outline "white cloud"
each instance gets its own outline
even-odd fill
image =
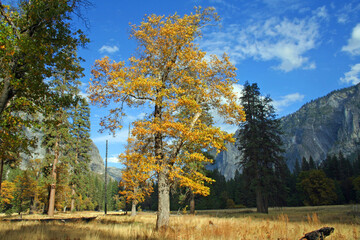
[[[347,45],[342,47],[342,51],[344,51],[349,53],[352,55],[360,55],[360,23],[358,23],[354,28],[352,32],[351,38],[348,40],[348,44]]]
[[[303,95],[299,93],[292,93],[294,94],[289,94],[285,96],[281,97],[281,99],[279,100],[274,100],[273,102],[273,106],[279,111],[281,111],[283,108],[288,106],[292,104],[293,103],[301,101],[304,99],[304,95]]]
[[[335,15],[337,18],[338,23],[343,24],[347,24],[345,23],[351,22],[352,19],[356,19],[356,15],[357,16],[360,9],[360,3],[357,3],[357,5],[355,2],[351,3],[345,4],[339,9],[338,10],[336,5],[332,3],[332,8],[337,10],[337,12]]]
[[[339,15],[337,19],[338,23],[343,24],[344,24],[348,21],[348,17],[345,15]]]
[[[328,14],[326,6],[322,6],[322,7],[317,8],[315,11],[316,16],[320,18],[327,19],[329,19],[329,14]]]
[[[359,83],[360,81],[360,63],[359,63],[352,66],[350,71],[345,73],[344,75],[345,76],[340,78],[340,81],[344,83],[350,83],[354,84],[354,85]]]
[[[119,161],[118,154],[115,154],[113,155],[109,157],[108,157],[107,161],[113,163],[119,163]]]
[[[106,53],[104,52],[111,54],[116,52],[120,50],[119,49],[117,46],[111,46],[103,45],[99,50],[100,53]]]
[[[233,84],[233,85],[234,92],[239,99],[241,96],[242,91],[243,89],[243,85],[239,84]]]
[[[313,69],[316,65],[312,62],[310,62],[308,57],[304,56],[308,51],[316,47],[316,42],[318,38],[318,33],[319,25],[316,21],[317,17],[309,18],[300,20],[296,19],[292,20],[273,17],[265,21],[260,21],[244,28],[240,25],[235,24],[231,25],[222,32],[215,32],[206,36],[206,40],[200,41],[200,47],[212,54],[220,55],[226,51],[234,64],[246,58],[252,58],[256,60],[267,61],[274,60],[281,63],[273,68],[288,72],[298,68],[307,69]]]

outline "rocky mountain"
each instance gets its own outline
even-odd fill
[[[218,169],[218,170],[226,179],[230,179],[234,178],[236,170],[240,168],[238,163],[240,160],[241,156],[241,152],[238,151],[238,148],[237,143],[227,143],[226,145],[227,151],[223,151],[218,154],[213,154],[215,159],[213,164],[206,167],[209,170],[213,170]],[[235,133],[235,136],[237,136],[237,133]]]
[[[296,112],[281,119],[282,123],[282,128],[284,132],[283,139],[286,152],[285,155],[289,168],[292,169],[297,159],[301,160],[305,156],[308,160],[310,156],[318,163],[325,159],[328,154],[336,154],[341,151],[346,157],[356,153],[360,150],[360,130],[359,125],[360,117],[360,83],[358,85],[332,92],[326,96],[318,99],[306,104]]]
[[[107,168],[108,170],[108,175],[115,180],[119,182],[121,180],[122,174],[121,169],[114,167],[109,167]]]
[[[90,170],[98,174],[104,174],[105,167],[104,162],[102,158],[96,145],[91,140],[91,145],[89,153],[90,157],[90,161],[89,166]]]
[[[89,150],[90,159],[89,168],[92,172],[103,175],[104,173],[105,167],[104,162],[102,158],[96,145],[91,140],[90,152]],[[33,148],[32,155],[33,156],[28,156],[24,154],[22,154],[23,161],[21,163],[20,167],[21,169],[25,169],[28,167],[28,163],[30,159],[34,159],[38,158],[40,159],[44,158],[45,154],[45,150],[41,145],[41,141],[38,141],[37,145],[34,150]],[[108,167],[108,175],[117,181],[120,181],[122,175],[121,174],[121,170],[117,168],[113,167]],[[34,132],[30,130],[26,133],[32,137],[36,136],[35,137],[41,140],[42,136],[42,132]]]
[[[332,92],[328,95],[312,101],[306,104],[293,114],[281,118],[281,127],[283,131],[283,139],[285,152],[284,156],[290,169],[293,169],[296,159],[300,160],[304,157],[309,159],[310,155],[316,163],[320,163],[329,154],[336,154],[341,151],[345,156],[349,156],[360,151],[360,84],[354,86]],[[236,164],[241,156],[237,150],[236,144],[227,144],[228,148],[227,152],[222,152],[216,156],[215,164],[208,167],[212,169],[216,168],[228,179],[232,178],[238,168]]]

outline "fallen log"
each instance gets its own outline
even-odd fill
[[[334,232],[334,228],[332,227],[324,227],[322,228],[305,234],[300,240],[323,240],[332,233]]]
[[[97,218],[97,216],[93,217],[89,217],[73,218],[53,218],[35,219],[3,219],[3,221],[15,222],[28,221],[34,221],[45,222],[49,222],[56,221],[64,223],[75,222],[85,222],[87,223]]]

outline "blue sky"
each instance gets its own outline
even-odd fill
[[[90,72],[95,60],[107,56],[116,61],[125,60],[135,53],[135,41],[129,38],[130,28],[129,23],[139,24],[146,14],[168,15],[176,13],[180,15],[187,14],[193,11],[194,6],[214,7],[221,18],[220,26],[205,27],[203,38],[196,41],[202,49],[211,54],[220,54],[227,53],[237,68],[238,83],[235,87],[239,92],[244,81],[257,82],[263,95],[271,95],[280,117],[294,112],[307,102],[325,95],[334,90],[350,86],[360,82],[360,2],[349,0],[340,1],[277,0],[193,0],[171,1],[157,0],[107,1],[93,0],[94,6],[83,12],[84,16],[88,19],[89,28],[85,30],[91,41],[85,49],[80,49],[79,55],[87,61],[82,64],[85,69],[85,76],[82,80],[83,84],[82,89],[85,93],[91,76]],[[105,158],[105,140],[109,140],[109,166],[120,166],[116,159],[117,155],[123,151],[128,133],[128,126],[130,122],[140,118],[145,109],[130,110],[122,131],[118,132],[115,138],[106,132],[98,133],[100,118],[107,114],[108,109],[91,106],[91,137],[100,150],[101,157]],[[223,127],[234,132],[234,127]]]

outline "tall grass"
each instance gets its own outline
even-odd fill
[[[253,239],[260,240],[268,239],[289,240],[299,239],[306,233],[327,226],[335,227],[335,232],[325,240],[358,240],[360,235],[359,217],[353,216],[347,217],[349,212],[341,211],[345,222],[337,221],[340,217],[334,214],[338,208],[344,210],[340,207],[328,207],[326,208],[294,208],[291,212],[289,209],[271,210],[269,215],[257,214],[247,210],[246,214],[239,211],[215,211],[211,213],[199,212],[197,216],[185,215],[171,215],[170,226],[167,230],[155,231],[155,223],[156,217],[155,213],[141,213],[135,217],[115,215],[101,215],[95,212],[90,213],[86,212],[75,214],[58,214],[57,218],[87,216],[98,214],[97,219],[88,223],[81,222],[71,223],[51,222],[45,223],[36,221],[16,222],[0,221],[0,239],[64,239],[68,240],[87,239],[95,240],[106,239],[194,239]],[[46,216],[36,215],[29,215],[22,218],[29,219],[43,218]],[[331,218],[326,218],[326,209]]]

